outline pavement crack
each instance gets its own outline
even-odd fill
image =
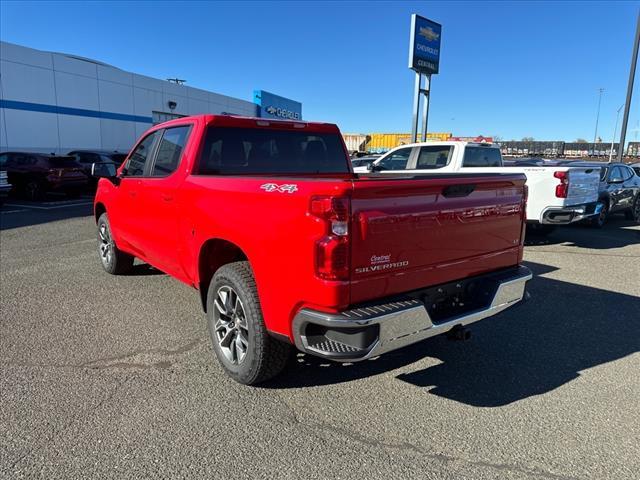
[[[389,442],[371,438],[356,432],[324,422],[304,422],[290,405],[281,397],[283,405],[286,409],[291,423],[299,426],[317,435],[319,431],[341,436],[367,446],[387,450],[408,451],[444,464],[463,463],[478,467],[491,469],[496,471],[511,472],[534,478],[542,478],[550,480],[581,480],[577,477],[556,474],[536,468],[504,463],[495,463],[458,457],[434,452],[409,442]]]
[[[190,352],[205,343],[206,339],[199,338],[193,340],[182,346],[172,349],[162,349],[140,350],[122,355],[89,361],[76,366],[82,368],[96,369],[119,368],[135,368],[139,369],[154,368],[158,368],[165,369],[170,367],[175,363],[176,357]]]
[[[175,364],[178,357],[194,350],[208,341],[206,339],[201,338],[190,341],[186,344],[174,349],[163,349],[137,350],[133,352],[117,356],[92,360],[79,364],[49,363],[40,364],[31,362],[21,363],[2,362],[3,366],[10,367],[33,368],[55,368],[88,369],[96,370],[118,368],[150,369],[153,368],[165,369],[170,367]]]

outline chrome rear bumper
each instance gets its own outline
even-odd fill
[[[591,203],[575,205],[564,207],[551,207],[543,211],[541,223],[545,224],[554,225],[570,224],[599,214],[602,208],[602,204],[597,202],[591,202]]]
[[[525,295],[526,282],[532,278],[532,272],[526,267],[519,267],[505,272],[501,275],[486,276],[487,282],[494,282],[493,295],[488,297],[486,305],[462,314],[433,321],[423,300],[427,295],[420,292],[413,292],[405,297],[385,303],[372,304],[335,314],[330,314],[309,309],[302,309],[295,317],[293,323],[294,342],[299,350],[336,361],[349,362],[361,361],[420,341],[446,332],[457,326],[465,326],[494,315],[521,301]],[[485,275],[468,280],[483,282]]]

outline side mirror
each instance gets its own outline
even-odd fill
[[[113,181],[118,178],[117,175],[117,164],[113,162],[94,162],[91,167],[91,176],[98,178],[105,178]]]

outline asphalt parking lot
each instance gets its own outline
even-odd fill
[[[87,478],[313,478],[564,479],[638,479],[640,459],[640,227],[617,217],[600,231],[579,226],[559,229],[547,238],[530,241],[524,259],[537,276],[530,283],[531,301],[474,327],[470,342],[451,342],[442,336],[355,366],[330,364],[299,354],[278,381],[259,388],[244,387],[231,381],[214,361],[196,291],[142,264],[130,276],[112,277],[103,272],[97,257],[90,200],[80,199],[70,203],[5,204],[0,215],[0,478]]]

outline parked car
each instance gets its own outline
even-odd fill
[[[114,151],[90,150],[73,150],[66,155],[74,157],[77,163],[81,166],[83,171],[89,178],[89,184],[94,187],[97,183],[97,180],[91,174],[91,167],[93,163],[102,162],[112,162],[120,167],[126,158],[126,153]]]
[[[582,162],[572,162],[571,166],[589,167],[599,169],[600,175],[599,192],[598,201],[602,206],[600,214],[592,219],[591,223],[595,228],[600,228],[605,224],[608,217],[614,213],[624,213],[626,218],[640,223],[640,178],[631,167],[620,163]]]
[[[6,170],[6,156],[0,154],[0,207],[4,203],[10,192],[12,187],[12,185],[8,182],[8,178]]]
[[[88,179],[73,157],[24,152],[5,152],[0,154],[1,161],[5,166],[9,182],[13,185],[16,192],[31,200],[40,200],[47,192],[63,192],[70,196],[78,196],[87,185]]]
[[[628,165],[635,171],[636,175],[640,176],[640,162],[632,164]]]
[[[556,226],[575,222],[596,215],[598,211],[598,171],[588,167],[550,165],[544,159],[527,159],[524,164],[515,163],[505,167],[499,146],[492,144],[461,141],[442,141],[405,145],[392,150],[372,164],[368,169],[388,174],[405,175],[409,169],[412,173],[447,174],[468,172],[477,174],[515,172],[525,174],[527,178],[528,194],[526,213],[528,227],[537,234],[547,234]],[[359,172],[366,172],[368,168],[358,167],[353,170]]]
[[[358,158],[353,158],[351,161],[352,165],[354,168],[359,167],[365,167],[372,163],[380,157],[382,155],[369,155]]]
[[[519,173],[392,176],[354,175],[337,125],[221,116],[204,115],[173,120],[155,126],[142,136],[117,174],[96,163],[92,169],[100,178],[94,204],[100,261],[109,274],[128,272],[136,257],[198,289],[207,317],[214,352],[226,372],[239,383],[254,384],[276,376],[285,366],[291,347],[330,360],[355,363],[445,332],[464,338],[464,326],[498,313],[522,300],[531,272],[521,265],[524,239],[525,176]]]

